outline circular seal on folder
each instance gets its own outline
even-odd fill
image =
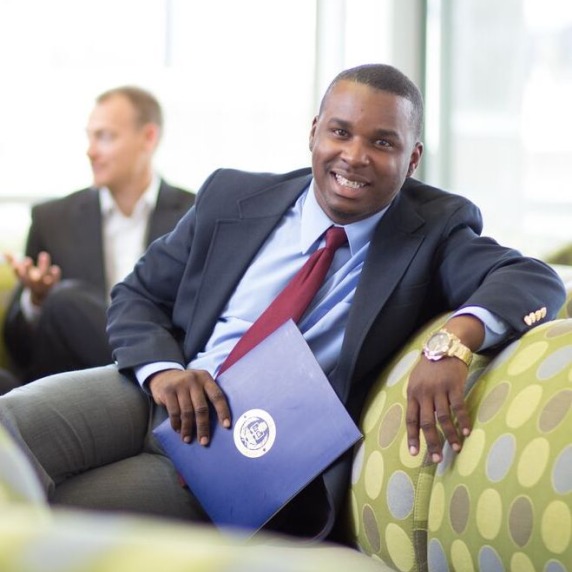
[[[257,458],[266,454],[272,447],[274,443],[276,435],[276,425],[272,417],[267,411],[260,409],[251,409],[242,414],[235,423],[233,436],[235,445],[238,451],[243,455],[249,458]]]

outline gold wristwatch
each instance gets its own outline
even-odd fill
[[[473,354],[471,350],[461,342],[459,338],[454,334],[443,328],[430,335],[425,344],[422,351],[426,358],[432,361],[438,361],[445,357],[456,357],[462,360],[469,367],[472,360]]]

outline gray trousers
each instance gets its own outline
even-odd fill
[[[120,374],[114,365],[49,376],[16,389],[0,398],[0,420],[12,434],[32,463],[51,503],[106,510],[134,512],[187,520],[208,520],[191,493],[180,485],[177,474],[169,459],[163,455],[150,430],[167,416],[165,409],[155,405],[136,383]]]

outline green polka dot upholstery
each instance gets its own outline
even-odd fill
[[[12,270],[7,263],[0,262],[0,333],[2,330],[2,325],[4,322],[4,318],[6,309],[9,299],[16,284],[16,279]],[[0,342],[0,367],[8,368],[9,362],[8,357],[3,342]]]
[[[438,466],[432,490],[428,519],[428,557],[431,570],[485,570],[489,572],[512,570],[524,572],[538,570],[563,571],[572,564],[572,320],[561,320],[537,327],[520,340],[512,344],[489,364],[467,398],[474,422],[473,431],[459,455],[452,455],[450,448],[445,460]]]
[[[559,312],[557,318],[572,318],[572,278],[564,282],[567,292],[567,296],[566,301]]]
[[[35,506],[11,505],[0,514],[0,571],[5,572],[274,572],[330,572],[334,571],[389,572],[388,568],[352,549],[339,546],[305,544],[274,537],[264,537],[250,543],[231,536],[224,536],[211,528],[150,519],[61,510],[42,510]]]
[[[350,490],[350,530],[360,551],[326,545],[308,546],[269,535],[248,543],[203,527],[170,523],[159,520],[55,509],[46,505],[44,495],[26,458],[0,425],[0,571],[5,572],[132,572],[200,572],[221,571],[325,572],[345,570],[388,572],[395,571],[572,572],[572,318],[572,297],[572,281],[567,281],[568,299],[558,316],[563,319],[536,328],[492,359],[477,355],[468,374],[467,399],[475,428],[457,456],[446,445],[443,462],[436,466],[427,462],[424,442],[418,457],[409,456],[404,425],[407,380],[428,334],[444,323],[446,316],[439,317],[418,332],[382,372],[367,401],[361,423],[364,439],[356,450]],[[0,320],[15,281],[8,266],[0,264]],[[0,366],[6,358],[0,343]]]
[[[445,445],[443,461],[437,466],[427,463],[425,446],[416,458],[408,454],[404,421],[407,379],[427,335],[445,321],[443,316],[421,330],[393,360],[379,378],[369,397],[361,423],[365,437],[355,455],[350,496],[352,533],[359,548],[400,571],[500,571],[531,572],[535,570],[558,572],[572,569],[572,320],[560,320],[537,327],[509,346],[491,361],[478,355],[469,369],[467,402],[473,421],[473,431],[457,456]]]
[[[6,504],[16,502],[45,503],[45,495],[28,461],[24,455],[14,442],[4,427],[0,424],[0,514],[2,514]]]
[[[239,537],[220,533],[212,527],[172,523],[156,519],[49,508],[45,501],[43,492],[28,462],[4,428],[0,425],[0,571],[5,572],[214,572],[234,571],[263,572],[330,572],[334,570],[357,570],[365,572],[390,572],[389,568],[355,550],[339,546],[304,544],[274,536],[258,536],[249,542]]]
[[[429,333],[438,328],[445,320],[444,316],[426,325],[395,357],[376,382],[365,405],[361,425],[364,438],[356,450],[352,474],[352,484],[350,494],[352,534],[359,548],[365,553],[379,557],[381,561],[393,566],[398,570],[417,570],[417,563],[425,559],[428,510],[428,495],[434,478],[435,466],[427,462],[425,445],[422,439],[420,454],[414,457],[409,454],[405,429],[406,385],[409,374],[417,361],[423,344]]]

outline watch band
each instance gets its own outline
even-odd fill
[[[446,357],[456,357],[464,362],[468,367],[472,363],[473,353],[466,345],[464,345],[458,337],[444,328],[432,333],[429,337],[423,348],[423,353],[428,360],[437,361]],[[436,347],[432,342],[436,340]]]
[[[448,332],[451,338],[451,343],[448,355],[454,357],[461,359],[469,367],[473,358],[473,352],[465,345],[461,341],[455,334]]]

